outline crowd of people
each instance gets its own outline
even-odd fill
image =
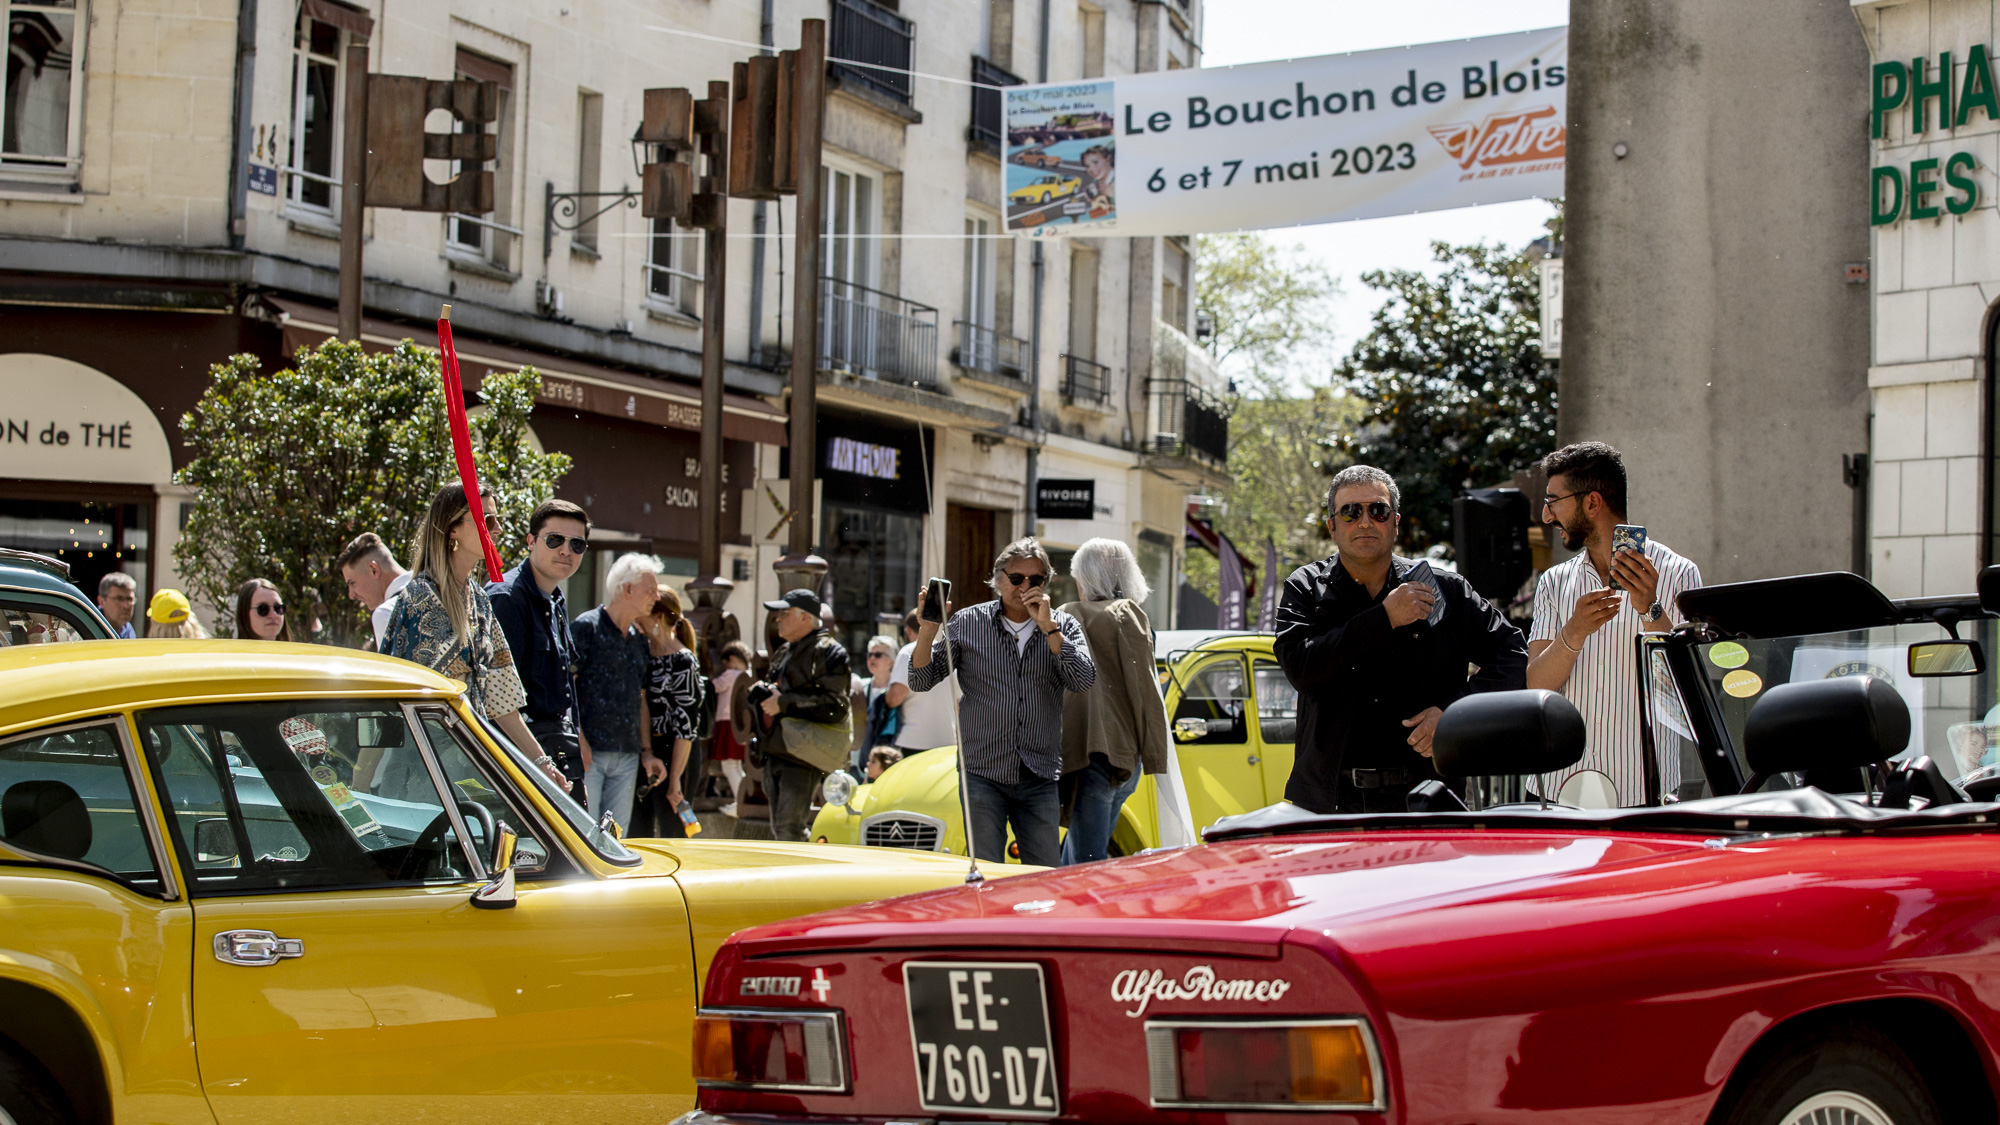
[[[817,592],[797,588],[766,604],[774,644],[760,671],[755,651],[739,640],[705,654],[681,599],[650,556],[626,553],[609,566],[599,604],[571,616],[564,589],[590,550],[590,518],[578,505],[552,499],[533,511],[522,561],[489,583],[474,580],[485,554],[464,488],[455,482],[439,491],[418,531],[407,571],[378,534],[358,535],[334,561],[352,597],[370,612],[370,647],[466,682],[470,702],[594,814],[651,837],[698,831],[688,798],[688,764],[698,743],[725,781],[733,814],[756,762],[775,839],[805,841],[822,781],[835,769],[874,779],[897,762],[943,746],[960,748],[971,846],[981,860],[1002,862],[1010,830],[1023,863],[1053,865],[1105,858],[1119,809],[1144,774],[1165,772],[1171,748],[1144,603],[1151,592],[1131,549],[1115,539],[1090,539],[1073,556],[1077,601],[1051,605],[1052,560],[1037,540],[1024,538],[1002,548],[987,579],[993,597],[933,615],[909,611],[897,637],[873,636],[856,670]],[[1702,581],[1695,565],[1656,540],[1613,544],[1626,519],[1626,467],[1616,449],[1581,442],[1548,455],[1542,517],[1577,554],[1540,575],[1527,636],[1457,574],[1393,553],[1402,512],[1398,483],[1381,469],[1355,465],[1336,474],[1328,488],[1326,526],[1336,551],[1293,572],[1279,597],[1275,656],[1299,696],[1296,758],[1285,798],[1318,812],[1401,811],[1416,784],[1439,779],[1430,744],[1444,707],[1472,693],[1536,686],[1563,692],[1586,719],[1587,753],[1574,769],[1532,782],[1539,794],[1555,798],[1574,774],[1601,774],[1622,806],[1646,800],[1633,637],[1677,624],[1676,596]],[[274,584],[253,577],[234,599],[237,638],[291,640],[288,609]],[[162,588],[147,603],[147,637],[205,636],[182,593]],[[118,637],[136,637],[137,590],[130,576],[114,572],[99,583],[98,602]],[[1661,762],[1663,792],[1678,785],[1678,761]]]

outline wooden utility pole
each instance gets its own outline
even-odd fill
[[[368,102],[368,69],[369,49],[366,42],[356,39],[347,48],[344,96],[337,328],[339,339],[357,341],[361,338],[363,247],[365,215],[364,185],[366,181]]]
[[[698,583],[707,584],[721,582],[726,592],[729,584],[720,577],[724,391],[724,340],[726,290],[730,83],[712,80],[708,85],[708,97],[696,106],[696,129],[707,170],[697,197],[696,216],[704,230],[702,388],[699,494]]]
[[[788,556],[775,564],[781,575],[812,560],[823,575],[826,563],[814,557],[814,483],[816,468],[816,391],[821,269],[819,236],[822,223],[821,174],[826,63],[826,21],[804,19],[793,78],[793,106],[794,172],[796,176],[794,334],[791,362],[790,445],[790,496],[792,513]]]

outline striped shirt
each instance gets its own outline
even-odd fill
[[[1646,801],[1636,642],[1643,625],[1640,616],[1649,606],[1634,606],[1630,597],[1621,597],[1618,614],[1585,640],[1561,693],[1577,707],[1586,724],[1586,749],[1581,761],[1567,770],[1541,776],[1539,792],[1554,798],[1567,778],[1587,769],[1607,774],[1616,789],[1620,806],[1638,806]],[[1545,571],[1538,582],[1530,640],[1564,645],[1558,631],[1569,622],[1582,595],[1605,587],[1585,552]],[[1682,621],[1676,602],[1680,592],[1702,586],[1695,564],[1656,541],[1649,539],[1644,550],[1659,574],[1656,597],[1674,626]],[[1681,782],[1678,742],[1656,721],[1654,732],[1662,794],[1672,794]]]
[[[929,665],[910,669],[909,686],[913,692],[926,692],[947,680],[946,635],[951,639],[950,658],[963,694],[959,705],[961,748],[967,771],[1005,786],[1019,783],[1023,770],[1041,779],[1056,780],[1061,774],[1064,691],[1087,692],[1095,683],[1095,669],[1081,625],[1070,614],[1052,610],[1053,623],[1062,631],[1061,657],[1052,654],[1039,634],[1021,648],[1001,612],[1001,600],[995,599],[953,613],[946,630],[935,641]]]

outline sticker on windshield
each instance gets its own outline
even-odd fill
[[[1738,698],[1749,698],[1759,693],[1763,686],[1763,680],[1755,673],[1741,668],[1727,673],[1723,678],[1722,685],[1725,693]]]
[[[1708,652],[1708,658],[1715,666],[1726,669],[1740,668],[1748,662],[1749,656],[1747,649],[1741,644],[1730,640],[1713,645]]]
[[[1827,671],[1823,677],[1828,679],[1853,676],[1870,676],[1892,682],[1896,679],[1894,673],[1878,664],[1864,660],[1855,660],[1837,664]]]

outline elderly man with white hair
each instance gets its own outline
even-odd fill
[[[1070,566],[1080,599],[1060,608],[1081,624],[1096,666],[1096,682],[1090,691],[1066,695],[1063,723],[1062,785],[1069,830],[1061,850],[1064,864],[1106,859],[1118,811],[1136,788],[1142,772],[1155,775],[1166,771],[1170,736],[1154,663],[1150,624],[1142,603],[1152,592],[1130,548],[1121,541],[1095,537],[1078,547]]]
[[[584,779],[589,809],[599,817],[607,813],[622,827],[631,823],[633,798],[640,769],[656,784],[665,778],[667,767],[651,750],[651,721],[644,696],[651,652],[645,634],[635,626],[658,598],[659,564],[650,557],[630,552],[615,560],[604,580],[604,603],[577,616],[570,629],[576,662],[576,696],[583,737],[591,752]]]

